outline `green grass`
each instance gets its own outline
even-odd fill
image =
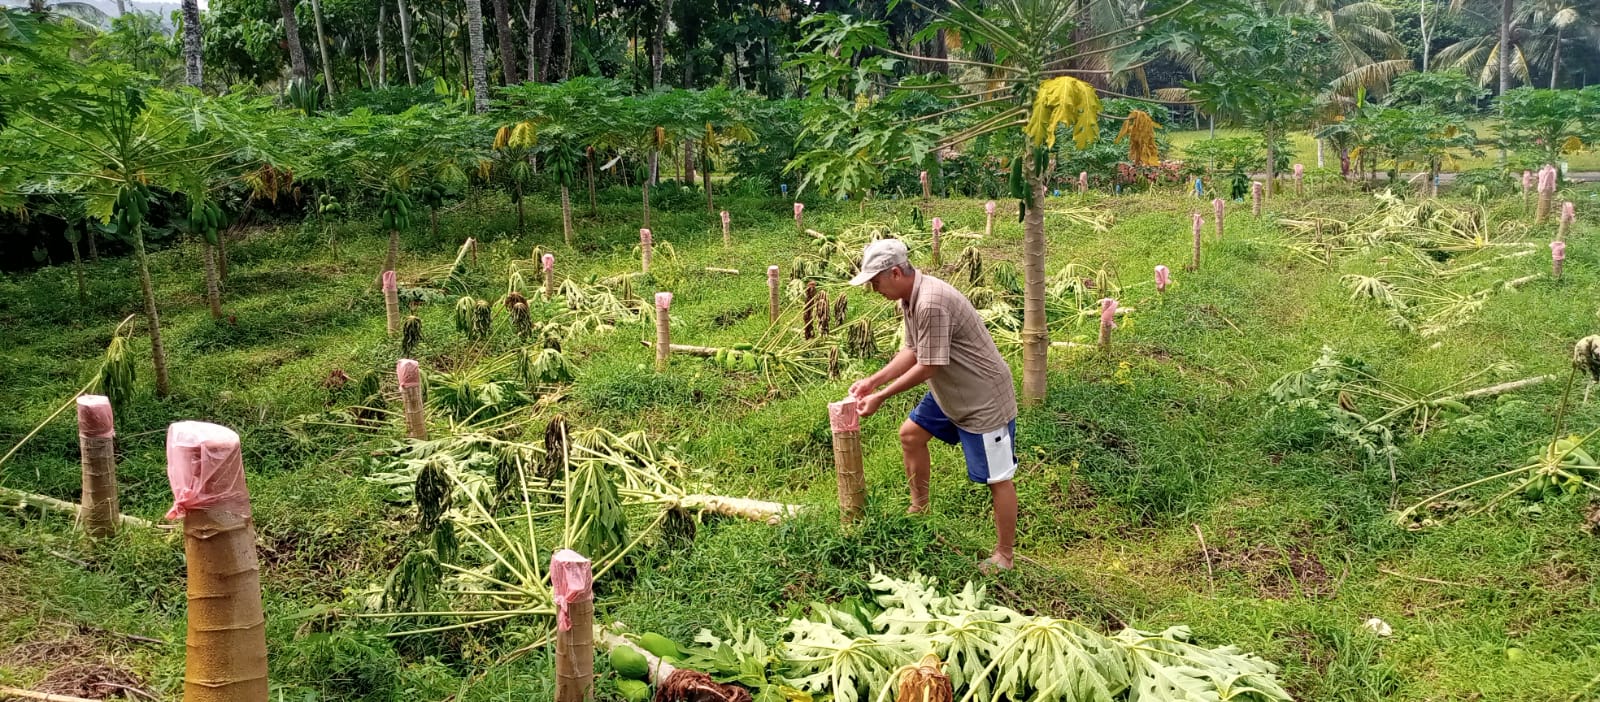
[[[1495,167],[1499,162],[1499,150],[1493,143],[1497,125],[1491,120],[1476,120],[1469,123],[1478,136],[1483,156],[1474,156],[1463,153],[1443,166],[1443,172],[1457,172],[1480,168]],[[1289,137],[1293,150],[1290,163],[1303,163],[1308,169],[1316,167],[1316,139],[1308,132],[1292,132]],[[1569,172],[1600,171],[1600,151],[1587,150],[1566,156]],[[1210,129],[1168,132],[1173,148],[1180,154],[1190,144],[1210,138]],[[1245,129],[1219,128],[1214,132],[1218,138],[1260,136],[1257,132]],[[1324,157],[1325,167],[1337,171],[1339,164],[1337,151],[1325,150]]]
[[[1600,671],[1600,538],[1582,532],[1584,497],[1525,505],[1418,533],[1391,524],[1391,508],[1522,460],[1546,436],[1560,388],[1552,383],[1474,407],[1484,419],[1409,442],[1393,485],[1387,467],[1330,440],[1302,416],[1268,412],[1267,385],[1312,362],[1324,344],[1368,360],[1387,380],[1420,386],[1440,386],[1498,361],[1514,367],[1487,382],[1564,371],[1573,341],[1600,328],[1594,227],[1579,220],[1562,285],[1544,279],[1493,298],[1471,323],[1429,340],[1390,327],[1376,306],[1350,300],[1339,274],[1396,264],[1388,252],[1371,252],[1322,269],[1288,253],[1280,227],[1235,205],[1224,242],[1208,240],[1203,270],[1186,274],[1190,199],[1161,194],[1092,199],[1117,219],[1103,234],[1049,218],[1049,270],[1071,262],[1115,267],[1136,310],[1121,326],[1111,356],[1052,351],[1049,399],[1019,419],[1020,552],[1030,560],[996,582],[995,594],[1012,607],[1149,630],[1185,623],[1208,645],[1236,644],[1279,663],[1288,686],[1303,700],[1568,699]],[[322,611],[377,583],[410,547],[413,517],[367,481],[369,442],[333,432],[300,437],[285,430],[291,418],[324,409],[328,374],[392,368],[398,349],[385,338],[382,303],[373,283],[385,245],[366,220],[338,224],[339,256],[311,226],[256,230],[232,246],[225,309],[237,322],[210,321],[194,247],[169,248],[153,257],[175,385],[172,399],[153,398],[147,357],[140,366],[141,394],[118,417],[123,510],[156,520],[169,504],[161,438],[169,421],[204,418],[241,431],[256,520],[275,687],[286,700],[543,699],[551,696],[549,662],[539,653],[493,665],[526,642],[516,626],[491,633],[388,639],[384,629]],[[954,584],[971,577],[993,538],[986,490],[967,484],[956,449],[934,447],[933,514],[909,518],[894,426],[917,398],[898,397],[862,426],[869,485],[869,519],[854,530],[838,527],[824,403],[842,395],[851,378],[774,392],[748,376],[676,356],[667,375],[655,375],[645,327],[626,327],[567,346],[581,376],[555,408],[576,425],[647,431],[655,440],[678,445],[701,491],[805,504],[810,514],[778,526],[708,518],[691,546],[653,545],[601,599],[598,617],[683,639],[736,618],[768,636],[808,602],[862,594],[872,567],[900,576],[917,569]],[[127,531],[105,545],[82,541],[61,516],[5,511],[0,524],[0,684],[34,688],[97,664],[132,673],[139,686],[169,700],[181,695],[184,593],[181,542],[169,533]],[[675,291],[673,340],[710,346],[755,339],[765,327],[765,265],[788,263],[811,244],[794,233],[788,202],[728,197],[737,245],[728,250],[694,194],[661,193],[652,229],[677,255],[656,254],[655,288]],[[107,258],[90,270],[92,304],[78,308],[67,267],[0,279],[0,395],[10,400],[0,430],[8,447],[86,380],[116,322],[139,307],[130,261]],[[448,264],[463,237],[485,241],[470,277],[479,298],[503,294],[507,263],[540,245],[556,252],[560,274],[581,280],[636,269],[636,192],[605,192],[599,219],[579,218],[578,250],[562,247],[558,211],[547,195],[532,197],[527,233],[514,234],[515,210],[499,196],[481,195],[442,214],[439,240],[420,230],[405,236],[401,279]],[[73,426],[58,420],[0,469],[0,484],[74,500],[79,482]],[[910,203],[807,206],[807,226],[831,232],[868,219],[910,234]],[[442,303],[423,308],[425,367],[464,363],[470,354]],[[1331,191],[1270,204],[1275,213],[1358,213],[1371,205],[1364,195]],[[981,202],[940,200],[931,207],[952,232],[983,231]],[[988,261],[1021,261],[1021,226],[1002,215],[994,237],[979,244]],[[1145,281],[1154,264],[1170,265],[1178,285],[1161,299]],[[1600,402],[1572,414],[1573,430],[1600,428]],[[1538,255],[1505,264],[1508,277],[1544,270]],[[1380,639],[1360,627],[1371,616],[1392,624],[1394,636]],[[850,290],[852,314],[881,303]],[[705,265],[740,269],[738,277],[702,273]],[[498,346],[513,344],[497,311]],[[1508,202],[1495,216],[1517,219],[1521,209]]]

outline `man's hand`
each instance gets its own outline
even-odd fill
[[[874,393],[862,398],[858,399],[858,405],[857,410],[860,417],[868,417],[875,413],[881,406],[886,398],[880,394]]]
[[[876,387],[873,383],[872,378],[868,377],[857,381],[850,386],[849,391],[849,395],[856,398],[858,402],[864,399],[874,391]]]

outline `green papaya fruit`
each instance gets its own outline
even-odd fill
[[[645,656],[630,646],[624,645],[619,645],[611,650],[609,659],[611,667],[622,677],[634,680],[643,681],[648,679],[649,671],[649,664]]]
[[[651,632],[640,635],[637,642],[640,647],[660,658],[669,659],[677,659],[683,657],[676,644],[662,635]]]
[[[621,679],[615,682],[619,694],[628,702],[648,702],[651,698],[651,691],[648,683],[639,680]]]

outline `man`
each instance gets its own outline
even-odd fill
[[[899,305],[905,320],[904,346],[882,370],[851,385],[850,392],[857,400],[860,416],[871,416],[889,398],[926,382],[930,389],[900,428],[899,435],[910,492],[910,514],[928,509],[931,460],[927,443],[934,438],[963,448],[969,480],[987,485],[992,495],[998,541],[991,557],[979,566],[984,572],[1012,568],[1017,512],[1016,492],[1012,481],[1017,465],[1014,448],[1016,401],[1012,374],[979,315],[965,296],[943,281],[915,270],[909,263],[906,245],[897,239],[885,239],[871,242],[864,251],[860,273],[851,280],[851,285],[864,285]]]

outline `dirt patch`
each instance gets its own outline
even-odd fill
[[[157,699],[145,690],[142,680],[129,671],[119,667],[100,663],[72,663],[54,669],[32,688],[37,691],[93,699]]]
[[[1108,429],[1091,419],[1064,412],[1056,413],[1057,424],[1074,429],[1082,434],[1091,442],[1131,463],[1138,463],[1138,452],[1133,443],[1118,433]]]
[[[1589,534],[1596,537],[1600,537],[1600,502],[1594,502],[1592,501],[1587,509],[1584,523],[1582,528]]]
[[[755,305],[747,305],[741,307],[720,312],[713,318],[712,323],[713,327],[719,329],[724,329],[733,325],[751,316],[755,311]]]
[[[1284,545],[1244,543],[1237,533],[1227,533],[1218,538],[1207,538],[1208,551],[1201,551],[1198,545],[1184,564],[1185,569],[1203,574],[1207,572],[1207,563],[1216,576],[1231,574],[1244,580],[1261,598],[1283,600],[1297,597],[1328,598],[1337,593],[1338,585],[1318,556],[1303,544],[1308,540],[1298,538]]]

